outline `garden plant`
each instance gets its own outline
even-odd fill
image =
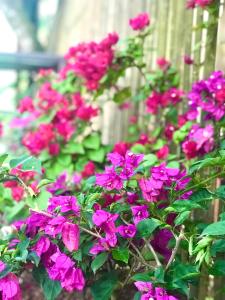
[[[35,94],[22,99],[18,107],[18,114],[11,122],[11,127],[24,131],[21,140],[22,155],[10,160],[6,154],[0,157],[1,171],[0,175],[2,196],[0,202],[0,209],[2,217],[0,252],[0,300],[22,300],[20,281],[22,272],[30,272],[41,287],[47,300],[57,299],[62,290],[68,293],[85,291],[89,289],[94,300],[121,299],[161,300],[195,299],[192,293],[203,272],[213,276],[225,276],[225,264],[223,256],[225,249],[225,213],[223,209],[225,197],[225,186],[223,182],[225,175],[225,142],[224,138],[225,118],[225,76],[222,71],[214,70],[208,78],[194,82],[189,91],[180,89],[179,73],[169,60],[158,58],[156,71],[148,70],[145,58],[145,40],[153,31],[150,16],[146,13],[142,13],[128,22],[135,33],[120,46],[118,34],[112,33],[99,42],[81,43],[71,48],[65,56],[65,64],[57,73],[51,70],[39,70]],[[135,115],[130,115],[127,139],[111,145],[103,145],[101,135],[101,119],[105,101],[114,101],[120,109],[127,109],[141,102],[144,107],[144,115],[140,119]],[[143,80],[135,94],[129,85],[121,87],[119,82],[130,68],[136,68]],[[217,4],[209,0],[188,0],[187,8],[207,9],[213,13]],[[220,204],[221,212],[218,220],[207,218],[215,202]],[[183,58],[188,66],[195,63],[188,54]],[[160,125],[152,131],[152,122],[156,122]]]

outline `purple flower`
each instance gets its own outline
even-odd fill
[[[117,230],[114,222],[117,220],[118,216],[118,214],[112,214],[103,210],[96,210],[96,211],[93,215],[92,219],[94,224],[97,226],[102,228],[105,232],[110,234],[118,232],[117,231]]]
[[[67,173],[65,172],[60,175],[59,176],[53,184],[51,184],[51,186],[46,189],[50,192],[50,193],[54,195],[55,193],[59,191],[63,191],[67,190],[67,186],[66,182],[67,178]]]
[[[155,202],[157,199],[163,186],[163,181],[157,180],[152,179],[154,178],[147,179],[141,178],[143,179],[139,180],[139,185],[141,189],[143,196],[144,199],[149,202]]]
[[[114,168],[115,167],[106,167],[105,169],[105,173],[101,174],[96,174],[96,184],[105,188],[108,190],[112,190],[115,189],[119,190],[123,188],[123,182],[119,175],[116,172]]]
[[[136,229],[135,225],[131,224],[127,224],[129,225],[122,225],[118,227],[117,228],[118,232],[122,237],[127,238],[132,238],[134,237],[136,233]]]
[[[21,292],[19,284],[19,281],[15,274],[11,273],[9,273],[4,277],[0,279],[0,298],[4,300],[22,300]]]
[[[77,251],[79,247],[80,232],[79,228],[77,224],[73,224],[68,222],[66,222],[63,224],[62,231],[62,239],[64,244],[70,252],[75,251]]]
[[[41,257],[42,254],[48,251],[48,250],[50,246],[50,241],[47,237],[43,236],[42,236],[33,247],[32,250],[35,251],[38,256]]]
[[[138,281],[134,283],[138,290],[142,293],[141,300],[179,300],[179,299],[173,296],[168,295],[167,291],[164,288],[160,287],[156,287],[154,288],[151,282],[146,282]]]
[[[61,216],[56,216],[58,217],[55,217],[49,221],[44,230],[46,234],[55,238],[56,236],[62,232],[62,228],[64,223],[67,221],[65,217]]]
[[[67,272],[65,278],[61,283],[62,289],[63,287],[66,291],[71,292],[75,290],[82,291],[85,285],[85,280],[81,269],[73,267],[74,268],[70,268]]]
[[[102,238],[98,239],[97,243],[95,243],[92,247],[89,252],[91,253],[89,254],[97,255],[98,253],[110,250],[110,246],[108,240],[105,238]]]
[[[135,206],[131,207],[131,209],[133,216],[133,220],[135,225],[139,223],[141,221],[149,217],[148,207],[145,205],[138,205],[140,206]]]
[[[80,208],[78,204],[77,205],[77,200],[75,196],[54,196],[49,199],[48,212],[53,213],[54,213],[56,209],[60,209],[60,210],[62,213],[73,212],[74,215],[78,217],[80,216]]]
[[[109,153],[107,154],[107,158],[110,162],[111,160],[112,165],[114,165],[116,167],[122,167],[124,165],[125,161],[125,160],[124,156],[123,156],[116,152],[111,152],[113,153]]]

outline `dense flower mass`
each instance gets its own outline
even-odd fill
[[[99,88],[100,81],[110,67],[113,61],[114,56],[114,52],[113,47],[118,41],[119,37],[116,33],[111,33],[104,39],[98,43],[94,42],[77,44],[77,46],[70,48],[68,53],[66,54],[65,59],[67,64],[61,71],[61,76],[65,77],[68,72],[74,72],[78,76],[84,79],[86,85],[89,90],[95,90]]]
[[[214,137],[213,139],[214,133],[214,129],[212,125],[208,125],[204,128],[201,128],[199,125],[195,124],[197,125],[193,125],[185,141],[182,145],[183,152],[184,152],[188,159],[203,155],[213,150],[214,144]]]
[[[197,118],[199,112],[199,108],[201,108],[205,115],[205,120],[210,119],[218,121],[224,116],[225,112],[225,79],[224,75],[222,71],[214,71],[207,80],[202,80],[197,82],[193,84],[192,90],[188,93],[189,103],[189,114],[195,114]]]

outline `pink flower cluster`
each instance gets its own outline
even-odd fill
[[[186,139],[182,145],[182,149],[188,159],[191,159],[195,157],[203,155],[213,150],[214,146],[214,137],[213,139],[214,133],[214,129],[212,125],[208,125],[202,129],[198,124],[194,124],[196,125],[193,125]]]
[[[178,298],[168,294],[166,290],[164,288],[160,287],[156,287],[154,288],[152,283],[150,282],[149,282],[138,281],[134,283],[136,287],[142,294],[140,299],[143,300],[151,300],[149,299],[156,300],[179,300]]]
[[[32,250],[36,252],[41,259],[41,261],[47,272],[50,278],[50,279],[60,281],[62,287],[68,292],[72,292],[75,290],[82,291],[85,285],[85,280],[81,269],[76,267],[74,262],[72,261],[70,257],[65,254],[61,252],[57,245],[53,243],[45,236],[41,236],[40,238],[34,246]]]
[[[56,112],[50,123],[41,123],[36,131],[30,131],[25,134],[22,140],[23,145],[29,150],[31,154],[36,155],[40,154],[43,150],[47,149],[50,155],[55,156],[59,154],[61,148],[60,143],[64,142],[68,142],[76,131],[76,127],[79,126],[80,120],[85,122],[89,121],[98,114],[98,109],[90,105],[86,104],[84,100],[79,93],[73,94],[71,99],[67,99],[51,87],[49,83],[45,83],[41,88],[39,92],[39,101],[35,107],[34,102],[29,97],[29,106],[27,103],[28,100],[26,98],[26,107],[23,100],[18,110],[25,113],[25,111],[35,113],[36,117],[44,115],[47,116],[50,109]]]
[[[132,29],[135,30],[142,30],[146,28],[150,23],[150,19],[148,14],[146,13],[142,13],[140,14],[136,17],[132,19],[129,20],[129,23]]]
[[[151,168],[151,176],[149,179],[143,178],[139,180],[139,185],[144,199],[149,202],[155,202],[163,200],[166,201],[168,198],[168,189],[175,185],[175,189],[178,190],[184,189],[190,180],[189,178],[182,178],[186,175],[186,171],[181,171],[175,168],[168,168],[164,162],[158,166]],[[184,194],[183,196],[184,200],[190,194]]]
[[[8,273],[8,274],[0,279],[0,298],[3,300],[22,300],[21,289],[20,291],[19,281],[15,274],[11,273]],[[0,273],[4,271],[6,267],[6,264],[1,261],[0,262]]]
[[[192,9],[199,6],[199,7],[204,8],[205,8],[213,3],[214,0],[187,0],[186,7],[190,9]]]
[[[123,187],[123,181],[127,180],[135,174],[135,170],[141,162],[143,159],[144,155],[140,154],[134,154],[129,151],[127,151],[125,155],[125,156],[118,154],[120,153],[114,152],[110,153],[106,156],[109,158],[107,159],[111,161],[112,165],[105,168],[105,173],[100,174],[96,174],[96,184],[105,188],[108,190],[111,190],[116,189],[121,190]]]
[[[169,105],[175,105],[181,101],[184,95],[184,92],[181,90],[174,87],[173,87],[166,91],[167,92],[162,93],[155,91],[153,91],[146,101],[146,106],[147,112],[155,115],[158,113],[160,108],[164,108],[168,106]]]
[[[73,196],[55,196],[49,199],[49,204],[46,212],[42,212],[31,210],[30,215],[26,220],[14,225],[19,229],[25,224],[26,226],[26,236],[33,238],[39,233],[40,237],[31,250],[36,252],[36,253],[40,258],[43,265],[46,269],[50,278],[53,280],[57,280],[61,282],[61,287],[70,292],[77,290],[83,290],[85,282],[81,269],[77,268],[69,256],[60,251],[59,247],[50,240],[56,238],[62,241],[69,252],[77,251],[79,247],[80,231],[79,226],[73,221],[80,216],[80,208],[75,197]]]
[[[89,90],[94,90],[98,89],[100,81],[106,73],[112,64],[114,56],[114,52],[113,47],[118,41],[119,37],[116,33],[111,33],[104,39],[98,43],[94,42],[77,44],[77,46],[70,48],[67,54],[65,55],[66,65],[60,73],[64,79],[68,72],[74,72],[78,76],[84,79],[86,85]]]
[[[188,114],[197,117],[199,109],[200,107],[205,114],[205,119],[212,119],[218,122],[225,114],[225,79],[224,75],[222,71],[214,71],[208,79],[199,81],[192,86],[192,90],[188,93],[189,103],[189,110]]]

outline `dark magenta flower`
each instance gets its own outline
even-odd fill
[[[96,184],[105,188],[108,190],[112,190],[115,189],[119,190],[123,188],[123,182],[119,175],[116,172],[114,168],[115,167],[106,167],[105,169],[105,173],[100,174],[96,174]]]
[[[127,224],[129,225],[122,225],[118,227],[117,228],[118,232],[122,237],[127,238],[132,238],[134,237],[136,233],[136,229],[135,225],[131,224]]]
[[[49,199],[48,212],[53,213],[58,209],[62,212],[61,213],[73,212],[74,215],[78,217],[80,216],[80,207],[77,202],[77,200],[75,196],[54,196]]]
[[[139,223],[141,221],[149,217],[149,214],[147,205],[138,205],[136,206],[132,206],[131,209],[133,217],[133,220],[135,225]]]
[[[16,275],[12,273],[8,273],[6,276],[0,279],[0,296],[2,300],[22,300],[21,292],[19,284],[19,281]]]

